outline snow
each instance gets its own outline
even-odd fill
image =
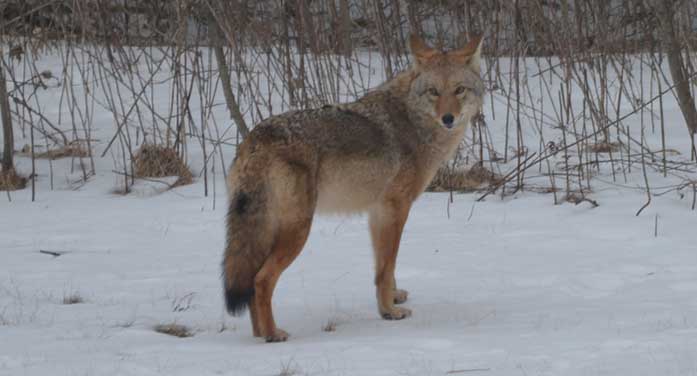
[[[275,321],[292,335],[287,343],[267,344],[253,337],[248,317],[232,318],[224,312],[219,266],[224,242],[225,186],[219,171],[206,198],[201,177],[194,184],[164,191],[159,183],[139,182],[134,193],[124,196],[113,193],[120,178],[113,173],[114,157],[97,158],[97,176],[78,186],[69,158],[53,162],[55,189],[49,189],[48,161],[38,161],[37,200],[32,203],[30,189],[11,193],[11,200],[0,199],[0,375],[460,375],[697,375],[697,260],[694,231],[697,212],[691,210],[691,191],[655,196],[640,216],[634,215],[646,200],[640,166],[616,185],[607,171],[594,180],[591,198],[600,204],[594,209],[590,203],[553,205],[552,195],[526,191],[502,198],[495,194],[478,203],[481,193],[461,194],[426,193],[416,202],[405,230],[397,266],[397,284],[411,293],[405,305],[413,310],[413,317],[399,321],[381,321],[376,309],[371,251],[366,217],[317,217],[304,251],[281,278],[274,297]],[[676,103],[668,102],[670,144],[689,157]],[[102,151],[113,130],[111,114],[96,112],[97,151]],[[191,338],[178,338],[155,332],[154,325],[180,323],[195,332]],[[489,129],[500,146],[504,108],[493,122],[486,104]],[[667,187],[677,181],[649,171],[652,183]],[[62,304],[70,294],[84,298],[83,304]],[[28,172],[30,159],[18,157],[19,171]],[[649,142],[660,142],[660,134],[648,134]],[[56,258],[40,250],[63,253]],[[223,110],[215,115],[222,121],[227,118]],[[192,165],[200,167],[202,162],[192,157]],[[329,324],[335,325],[335,331],[322,330]]]

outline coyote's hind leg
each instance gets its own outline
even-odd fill
[[[250,311],[257,317],[252,319],[252,323],[257,322],[257,328],[254,334],[264,338],[268,342],[278,342],[285,341],[288,337],[288,333],[276,326],[273,316],[271,301],[274,289],[282,272],[288,267],[301,251],[309,233],[311,221],[307,221],[301,228],[290,228],[281,230],[271,254],[255,277],[255,295],[253,300],[254,308]]]
[[[272,309],[272,298],[274,289],[282,272],[291,264],[301,251],[309,234],[317,198],[316,191],[316,182],[312,179],[312,175],[306,167],[302,165],[278,162],[272,169],[273,173],[270,177],[270,186],[272,186],[274,207],[272,212],[275,217],[275,230],[273,236],[274,242],[269,255],[255,277],[254,282],[254,297],[252,301],[254,307],[250,310],[254,316],[252,319],[255,335],[262,337],[268,342],[276,342],[285,341],[288,337],[288,333],[277,327],[274,320]]]

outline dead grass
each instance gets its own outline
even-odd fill
[[[10,191],[24,189],[27,183],[27,179],[17,174],[14,169],[10,169],[5,171],[0,171],[0,190]]]
[[[495,184],[500,181],[501,177],[485,168],[480,163],[467,170],[461,169],[452,169],[445,167],[441,167],[428,187],[426,191],[433,192],[456,191],[461,192],[471,192],[483,189],[490,185]]]
[[[194,335],[192,331],[187,327],[183,325],[175,323],[170,323],[166,324],[159,324],[154,327],[154,329],[156,332],[182,338],[192,337]]]
[[[570,192],[565,198],[565,201],[578,205],[584,202],[588,202],[594,208],[599,206],[598,202],[587,197],[583,194],[578,193],[574,192]]]
[[[191,172],[188,167],[173,148],[156,145],[144,144],[136,153],[134,157],[135,161],[135,175],[140,178],[151,177],[158,177],[177,176],[178,178],[173,187],[190,184],[193,181]]]
[[[68,295],[64,296],[62,300],[62,304],[67,305],[80,304],[85,302],[84,298],[77,293],[76,292]]]
[[[334,319],[329,319],[329,321],[322,327],[322,331],[327,332],[335,332],[337,327],[337,321]]]
[[[603,153],[618,152],[620,148],[620,143],[616,142],[607,142],[603,141],[605,142],[600,142],[596,144],[590,145],[590,150],[595,153]]]
[[[230,327],[223,321],[220,325],[218,329],[218,333],[221,333],[228,330],[236,330],[236,328],[234,325]]]
[[[80,157],[85,158],[89,156],[89,151],[82,143],[78,142],[72,142],[70,144],[43,152],[37,153],[34,154],[34,157],[40,159],[50,159],[52,160],[69,157]],[[23,149],[22,154],[30,156],[31,151]]]
[[[285,362],[281,362],[281,367],[280,371],[277,376],[292,376],[297,375],[301,372],[299,368],[292,358]]]

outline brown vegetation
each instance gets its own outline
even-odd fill
[[[23,177],[16,173],[15,169],[6,170],[0,171],[0,190],[10,191],[15,190],[19,190],[25,188],[27,183],[27,179]]]
[[[221,145],[236,144],[251,126],[270,114],[340,102],[361,95],[379,82],[365,72],[379,72],[389,77],[409,64],[406,42],[410,33],[417,33],[445,49],[457,46],[469,35],[484,33],[485,78],[488,102],[506,103],[504,112],[496,115],[496,126],[505,127],[503,145],[493,145],[485,130],[478,129],[469,149],[476,158],[467,164],[491,162],[491,169],[509,170],[497,188],[502,195],[524,189],[533,169],[550,177],[551,191],[587,191],[599,166],[609,164],[614,172],[630,171],[634,163],[664,173],[686,168],[686,160],[670,160],[670,145],[649,148],[641,137],[630,138],[627,115],[633,113],[647,131],[665,133],[663,100],[676,96],[686,124],[684,137],[695,137],[696,118],[691,90],[696,73],[693,54],[697,38],[693,29],[697,0],[585,0],[523,1],[485,0],[461,1],[345,0],[241,1],[189,0],[138,2],[108,1],[77,6],[69,0],[7,0],[0,3],[0,38],[6,48],[0,57],[9,92],[5,93],[14,121],[4,121],[6,135],[15,127],[15,139],[36,132],[36,143],[55,151],[75,140],[91,140],[93,108],[105,109],[113,115],[113,136],[99,154],[113,156],[125,193],[134,182],[136,145],[171,145],[181,159],[188,160],[194,143],[202,148],[204,190],[207,195],[211,159],[229,163]],[[439,173],[434,189],[472,190],[464,171],[455,170],[454,175]],[[61,91],[60,121],[35,92],[52,85]],[[561,129],[564,139],[525,141],[524,130]],[[34,64],[46,53],[63,56],[62,65],[48,75]],[[94,174],[93,145],[85,142],[88,160],[79,164],[85,181]],[[151,86],[166,83],[166,106],[157,106]],[[225,104],[235,126],[213,116],[213,109]],[[367,52],[379,52],[381,59],[365,59]],[[184,183],[188,174],[175,166]],[[582,95],[582,106],[570,93]],[[5,165],[11,165],[11,156],[5,153]],[[693,148],[691,159],[697,159],[697,148]]]
[[[62,304],[67,305],[80,304],[85,302],[84,298],[80,295],[77,293],[71,293],[71,294],[64,296],[62,300]]]
[[[618,152],[621,146],[620,143],[616,142],[609,142],[605,141],[590,145],[590,150],[594,153],[605,153]]]
[[[72,157],[76,157],[85,158],[89,156],[89,152],[82,143],[78,142],[72,142],[67,145],[56,147],[43,152],[34,153],[34,157],[40,159],[49,159],[53,160],[63,158]],[[23,154],[26,156],[31,156],[31,153],[28,149],[27,151],[23,150]]]
[[[170,147],[144,144],[137,152],[134,157],[134,168],[136,177],[166,177],[177,176],[178,178],[174,186],[186,185],[192,183],[192,174],[188,167],[174,149]]]
[[[185,338],[193,336],[194,334],[188,327],[180,324],[174,323],[169,323],[167,324],[159,324],[154,327],[154,330],[159,333],[165,334],[181,338]]]
[[[477,164],[468,169],[444,167],[440,168],[429,185],[426,191],[437,192],[445,192],[449,191],[462,192],[471,192],[481,190],[489,187],[499,181],[501,177],[485,168],[481,164]]]

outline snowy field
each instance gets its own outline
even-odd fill
[[[164,191],[161,184],[139,181],[130,195],[113,194],[121,177],[113,173],[115,157],[97,158],[97,175],[84,184],[74,184],[79,175],[68,159],[53,161],[54,190],[50,190],[48,161],[38,161],[37,200],[31,203],[31,189],[11,193],[11,201],[3,194],[0,211],[0,375],[473,375],[697,375],[697,212],[691,210],[692,190],[657,195],[639,217],[634,215],[646,200],[640,165],[616,184],[607,172],[598,175],[588,196],[600,204],[594,208],[590,203],[553,205],[552,195],[526,191],[502,199],[497,194],[477,203],[480,193],[455,194],[451,204],[447,193],[427,193],[415,204],[406,227],[397,264],[397,283],[411,293],[407,304],[414,316],[402,321],[381,321],[377,312],[366,217],[317,217],[303,254],[282,276],[274,296],[276,322],[292,335],[287,343],[267,344],[253,337],[248,317],[231,318],[224,311],[219,267],[224,243],[225,187],[220,172],[205,198],[201,177],[194,184]],[[689,160],[688,143],[676,102],[666,99],[668,144]],[[111,114],[97,112],[94,119],[96,150],[100,154],[114,130]],[[181,339],[154,331],[155,325],[172,323],[186,325],[194,335]],[[485,108],[490,133],[498,144],[502,136],[502,115],[493,120],[488,96]],[[649,177],[658,192],[680,181],[649,170]],[[30,172],[30,159],[18,156],[18,170]],[[660,133],[646,135],[649,143],[659,143]],[[223,108],[216,114],[224,124],[227,117]],[[195,172],[202,161],[191,158]],[[503,106],[499,100],[493,106],[501,113]],[[17,149],[28,141],[19,138]],[[41,251],[61,253],[56,257]]]

